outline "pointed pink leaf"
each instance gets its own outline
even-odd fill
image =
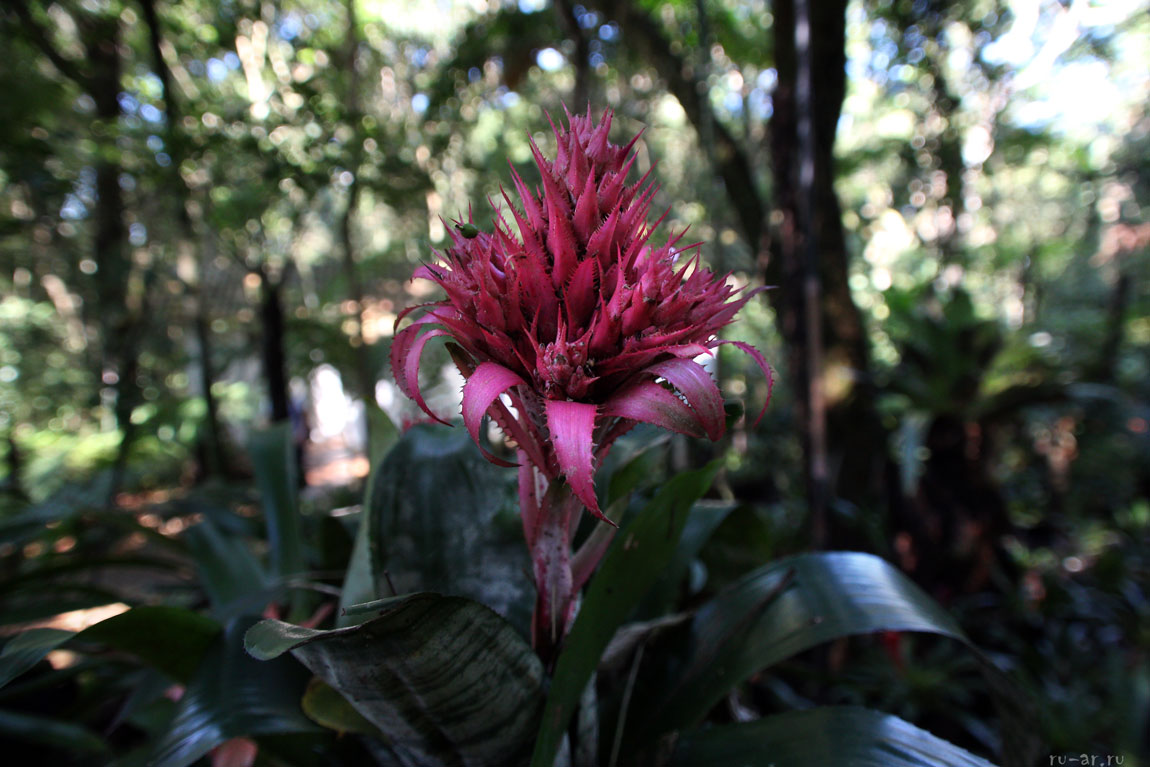
[[[511,164],[511,172],[514,185],[519,196],[526,216],[531,228],[538,231],[543,229],[543,218],[541,209],[535,197],[520,176],[515,167]]]
[[[498,458],[485,449],[480,440],[479,429],[484,415],[500,395],[513,386],[525,384],[523,379],[512,371],[496,363],[487,361],[480,364],[467,380],[463,389],[462,411],[465,424],[472,438],[486,459],[499,466],[513,467],[517,464]]]
[[[574,272],[564,292],[569,326],[574,329],[582,328],[594,310],[597,297],[595,286],[598,269],[598,260],[589,258],[580,263]]]
[[[422,326],[439,320],[432,315],[425,315],[396,335],[391,348],[390,359],[394,376],[401,391],[416,402],[419,407],[433,419],[446,425],[450,424],[432,412],[426,404],[419,386],[419,371],[421,354],[427,342],[434,337],[451,335],[448,331],[438,328],[427,329]]]
[[[673,359],[652,365],[645,370],[650,373],[663,377],[679,391],[699,416],[708,437],[712,440],[718,440],[724,432],[725,417],[721,395],[715,382],[702,366],[689,359]]]
[[[444,307],[446,302],[440,301],[430,302],[409,306],[402,310],[397,316],[393,324],[393,335],[398,328],[400,323],[410,314],[418,309],[430,307]]]
[[[598,259],[602,268],[607,269],[613,252],[614,242],[619,220],[618,210],[612,210],[605,221],[590,236],[586,249],[587,257],[594,257]]]
[[[770,402],[772,392],[774,383],[773,375],[770,367],[761,353],[753,346],[744,342],[728,340],[722,340],[717,343],[724,344],[730,344],[735,346],[749,355],[758,365],[765,375],[768,385],[768,390],[767,397],[758,416],[753,425],[758,426]]]
[[[677,396],[660,385],[650,381],[645,381],[632,386],[610,398],[603,406],[603,414],[648,423],[693,437],[704,437],[706,433],[699,415]]]
[[[597,372],[604,375],[642,368],[654,361],[661,355],[670,354],[677,357],[690,359],[709,352],[707,348],[700,344],[677,344],[662,346],[653,346],[649,348],[628,349],[622,353],[616,355],[597,366]]]
[[[598,205],[594,182],[594,173],[587,176],[586,182],[575,208],[574,217],[574,229],[581,243],[586,244],[598,223],[599,214]]]
[[[416,268],[412,276],[412,280],[419,279],[425,279],[438,282],[442,280],[446,274],[451,272],[445,265],[439,264],[434,265],[424,264]]]
[[[613,173],[605,174],[600,184],[599,192],[600,208],[600,213],[605,215],[608,210],[617,209],[621,206],[623,191],[625,187],[626,178],[638,155],[631,156],[622,167]]]
[[[595,404],[555,400],[547,400],[545,405],[548,427],[560,470],[576,496],[594,516],[610,523],[600,510],[594,489],[592,471],[593,446],[592,440],[597,408]]]

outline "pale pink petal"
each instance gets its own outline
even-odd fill
[[[480,364],[468,378],[463,389],[462,411],[464,422],[472,438],[485,457],[494,464],[506,467],[512,467],[518,465],[496,457],[484,448],[480,439],[479,429],[484,415],[501,394],[511,387],[524,384],[523,379],[512,371],[496,363],[487,361]]]
[[[429,307],[443,307],[445,302],[439,301],[434,302],[430,302],[409,306],[402,310],[397,316],[393,324],[393,334],[399,326],[403,319],[416,310]]]
[[[421,318],[395,336],[390,354],[392,368],[397,384],[402,392],[417,403],[419,407],[433,419],[446,425],[451,425],[433,413],[425,403],[419,385],[419,376],[420,358],[424,347],[431,338],[451,335],[444,329],[433,327],[427,330],[422,326],[436,321],[435,317],[429,315]]]
[[[698,415],[708,437],[712,440],[717,440],[722,436],[725,425],[725,416],[721,395],[715,382],[702,366],[689,359],[674,359],[650,365],[646,370],[667,380],[681,393]]]
[[[698,414],[677,396],[660,385],[650,381],[646,381],[635,385],[611,397],[603,406],[602,415],[624,418],[651,424],[693,437],[704,437],[706,432]]]
[[[592,440],[597,410],[597,406],[593,404],[556,400],[547,400],[545,405],[547,422],[560,470],[577,498],[599,519],[610,522],[600,511],[593,484],[593,447]]]

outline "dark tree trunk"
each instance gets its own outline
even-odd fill
[[[256,272],[260,279],[261,302],[260,313],[262,324],[262,356],[265,379],[271,408],[271,421],[277,422],[290,420],[290,403],[286,365],[285,340],[285,320],[281,299],[282,281],[272,280],[263,269]]]
[[[23,456],[14,434],[16,425],[12,424],[5,436],[7,448],[7,476],[2,488],[3,492],[16,499],[23,501],[28,499],[23,484]]]
[[[92,16],[81,19],[81,31],[87,57],[87,85],[95,104],[96,123],[94,129],[99,149],[99,159],[96,164],[93,258],[97,266],[96,287],[102,324],[104,352],[103,374],[105,383],[115,380],[115,414],[121,437],[108,488],[107,499],[110,505],[122,485],[131,448],[137,431],[130,417],[140,397],[136,380],[138,371],[139,317],[145,296],[131,296],[128,289],[132,267],[123,215],[125,204],[120,182],[121,167],[116,142],[120,113],[119,96],[121,88],[120,27],[117,17]]]
[[[849,262],[838,199],[834,189],[834,142],[845,89],[845,0],[809,0],[810,42],[810,159],[813,165],[808,192],[810,212],[809,231],[818,233],[814,254],[807,254],[803,213],[799,112],[796,96],[799,72],[795,33],[795,2],[779,0],[774,4],[775,56],[778,80],[770,129],[770,148],[775,190],[774,205],[780,224],[771,241],[770,258],[766,273],[766,283],[782,286],[776,293],[781,330],[787,343],[788,365],[798,383],[796,390],[803,423],[809,422],[811,393],[808,317],[817,318],[823,350],[820,360],[827,398],[826,432],[829,493],[857,505],[872,506],[882,498],[886,437],[875,410],[867,337],[862,319],[849,290]],[[809,280],[805,262],[812,256],[820,311],[806,312]],[[846,543],[831,524],[825,544],[838,545]]]

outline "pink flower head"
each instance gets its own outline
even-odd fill
[[[503,193],[515,228],[496,210],[492,233],[478,230],[471,218],[455,226],[440,263],[419,267],[413,277],[433,280],[446,291],[446,299],[405,310],[399,319],[418,308],[425,313],[395,336],[390,358],[399,388],[435,419],[420,393],[418,378],[420,353],[430,338],[449,335],[463,350],[454,357],[465,378],[463,420],[477,444],[483,415],[489,414],[516,444],[521,456],[550,481],[563,475],[578,500],[601,519],[592,474],[616,438],[641,421],[689,435],[719,440],[726,424],[723,403],[715,382],[695,359],[728,342],[751,355],[771,382],[770,369],[759,352],[745,343],[719,340],[716,334],[760,288],[740,292],[699,264],[698,245],[676,248],[683,232],[658,247],[649,243],[654,227],[647,221],[655,188],[644,178],[630,185],[626,179],[636,157],[630,152],[638,136],[623,148],[609,143],[610,111],[596,126],[590,116],[568,116],[568,128],[554,128],[558,153],[552,162],[531,142],[543,187],[532,190],[512,168],[519,206]],[[523,510],[531,544],[530,509]],[[506,393],[514,412],[499,398]],[[523,499],[527,508],[539,499]],[[485,452],[491,461],[508,464]]]

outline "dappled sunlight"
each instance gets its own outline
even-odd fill
[[[36,628],[54,629],[73,632],[78,632],[109,618],[122,614],[130,609],[130,605],[120,602],[100,606],[70,611],[58,614],[49,618],[25,624],[9,625],[0,627],[0,635],[10,635],[15,632]],[[74,656],[61,655],[60,660],[74,660]]]

